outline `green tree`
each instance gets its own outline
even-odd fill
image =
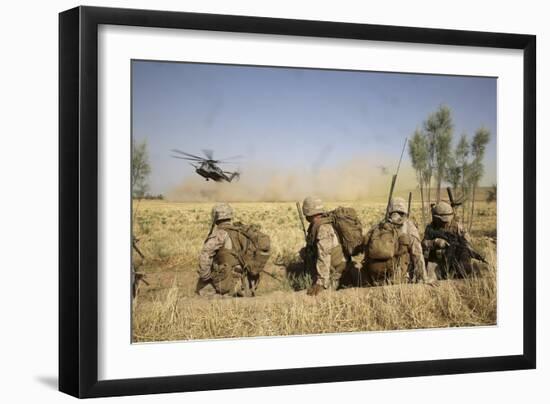
[[[424,189],[427,183],[429,171],[429,157],[428,142],[424,133],[419,129],[417,129],[410,140],[408,152],[411,159],[412,165],[416,173],[416,175],[419,186],[421,197],[421,207],[423,224],[426,225],[425,214],[425,210]]]
[[[436,185],[436,196],[438,203],[441,198],[441,186],[442,182],[445,178],[451,154],[451,148],[453,132],[453,126],[450,108],[442,104],[437,111],[431,114],[424,123],[424,129],[427,135],[428,141],[429,159],[431,167],[435,173]]]
[[[485,153],[486,147],[490,139],[490,131],[482,126],[476,132],[471,144],[471,154],[473,159],[470,165],[469,172],[469,182],[472,189],[472,193],[471,208],[469,224],[469,231],[472,228],[474,212],[476,189],[480,181],[484,174],[484,167],[483,160]]]
[[[448,163],[446,170],[445,179],[452,187],[455,192],[460,185],[461,181],[461,168],[454,157],[450,157]]]
[[[151,167],[150,167],[146,140],[138,143],[133,143],[132,150],[132,159],[131,176],[132,194],[134,198],[143,198],[149,189],[148,179],[151,172]]]

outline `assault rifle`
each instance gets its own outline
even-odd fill
[[[138,254],[142,259],[145,259],[145,257],[143,253],[142,253],[137,245],[137,244],[139,241],[139,239],[138,239],[134,236],[132,240],[132,246],[133,248]]]
[[[301,224],[302,225],[302,229],[304,234],[304,237],[306,240],[307,243],[307,233],[306,229],[305,222],[300,204],[299,202],[296,202],[296,206]]]
[[[304,263],[305,269],[310,268],[310,264],[312,261],[313,253],[311,249],[310,245],[308,245],[306,225],[305,226],[305,221],[300,204],[299,202],[296,202],[296,207],[298,211],[299,218],[301,223],[305,241],[306,243],[305,249],[303,250],[303,254],[302,258]]]
[[[487,262],[483,256],[474,250],[468,241],[462,236],[455,234],[442,230],[430,229],[427,235],[430,239],[440,238],[446,241],[449,245],[446,249],[446,255],[451,256],[456,256],[457,251],[459,252],[466,251],[470,257],[480,261],[487,264]]]
[[[149,286],[149,284],[146,279],[146,275],[144,272],[140,272],[136,271],[135,263],[132,266],[132,275],[133,279],[132,284],[132,294],[133,298],[135,298],[138,290],[138,286],[140,282],[142,282]],[[139,248],[137,244],[140,240],[134,236],[132,238],[132,247],[143,260],[146,260],[144,255]]]

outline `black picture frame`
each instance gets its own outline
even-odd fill
[[[109,8],[77,7],[59,14],[59,289],[59,391],[78,397],[97,397],[315,383],[525,369],[536,368],[536,92],[536,37],[532,35],[463,31],[271,18]],[[523,108],[524,180],[523,205],[523,354],[507,356],[289,369],[98,381],[98,122],[98,28],[99,24],[187,29],[348,39],[518,49],[523,50],[524,69]]]

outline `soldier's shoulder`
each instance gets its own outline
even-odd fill
[[[212,232],[207,239],[207,241],[210,240],[224,240],[228,235],[228,233],[226,229],[215,227]]]
[[[326,238],[332,236],[335,232],[333,226],[329,223],[324,223],[319,225],[317,232],[317,237],[318,239],[322,238]]]
[[[454,227],[458,233],[462,234],[467,233],[467,231],[465,227],[461,222],[457,221],[454,222]]]
[[[408,219],[407,218],[406,225],[406,232],[410,235],[415,237],[419,239],[420,238],[418,229],[416,225],[412,220]]]

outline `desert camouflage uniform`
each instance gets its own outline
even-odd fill
[[[241,295],[242,283],[242,269],[235,257],[231,253],[233,247],[231,239],[223,224],[216,226],[204,244],[199,257],[199,269],[198,271],[200,279],[204,284],[211,283],[217,293],[222,294],[227,294],[233,296]],[[203,288],[199,294],[203,295],[212,293],[211,288]]]
[[[424,249],[424,255],[428,262],[428,268],[433,268],[439,278],[462,277],[473,275],[480,275],[490,268],[484,261],[480,255],[472,251],[471,244],[471,239],[469,234],[455,217],[453,208],[448,202],[438,202],[432,209],[432,222],[426,228],[422,244]],[[449,244],[445,239],[438,237],[438,232],[446,233],[462,240],[462,243]]]
[[[199,295],[226,294],[233,296],[242,295],[243,283],[242,268],[233,252],[233,244],[228,229],[231,225],[231,220],[233,213],[232,208],[226,204],[218,204],[212,210],[212,220],[217,223],[205,241],[199,257],[199,267],[198,271],[199,279],[196,290]]]
[[[383,222],[370,229],[365,238],[365,246],[367,246],[370,238],[374,230],[382,224],[391,225],[395,231],[398,245],[396,253],[394,258],[383,262],[374,263],[370,262],[368,256],[365,257],[367,272],[367,282],[371,284],[377,284],[381,282],[386,282],[390,276],[394,282],[416,282],[433,283],[436,279],[435,274],[427,271],[425,264],[421,240],[418,230],[413,221],[406,217],[407,211],[405,205],[405,201],[401,198],[394,198],[390,201],[389,212],[390,216],[387,222]]]
[[[411,265],[412,271],[412,279],[409,280],[420,282],[426,282],[428,283],[435,280],[435,274],[428,274],[426,270],[421,240],[417,227],[408,217],[404,222],[402,226],[396,226],[399,235],[400,247],[406,250],[406,254]]]
[[[444,241],[439,241],[433,234],[434,231],[449,233],[463,238],[467,244],[471,244],[471,238],[467,230],[453,217],[449,222],[435,221],[427,225],[422,243],[424,254],[427,261],[427,265],[428,269],[436,274],[439,279],[444,279],[457,276],[462,277],[477,273],[481,270],[486,269],[485,264],[472,258],[466,250],[462,249],[455,249],[451,257],[445,252],[448,247]]]
[[[309,226],[307,235],[308,243],[306,248],[311,252],[314,276],[314,281],[325,289],[330,288],[337,289],[342,274],[346,267],[347,262],[344,255],[343,250],[333,226],[329,223],[323,223],[323,218],[321,218],[319,223],[313,223]]]

